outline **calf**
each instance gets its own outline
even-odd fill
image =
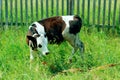
[[[33,51],[38,50],[44,55],[50,54],[49,53],[49,51],[47,47],[48,43],[52,44],[54,43],[59,44],[65,40],[69,42],[73,48],[72,52],[72,56],[71,54],[70,59],[71,59],[73,55],[77,50],[78,49],[80,49],[80,53],[83,53],[84,49],[84,45],[82,41],[79,40],[79,33],[81,29],[82,25],[82,21],[80,17],[76,15],[72,15],[74,16],[58,16],[45,19],[32,23],[29,27],[29,28],[26,38],[27,44],[29,45],[30,49],[30,59],[32,60],[34,58],[33,53]]]

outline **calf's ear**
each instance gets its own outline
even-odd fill
[[[27,35],[28,40],[31,40],[32,42],[36,42],[36,39],[34,37]]]
[[[30,45],[32,48],[33,51],[36,47],[37,49],[37,43],[36,38],[28,35],[26,36],[28,40],[28,45]],[[33,45],[29,44],[29,40],[31,41]]]

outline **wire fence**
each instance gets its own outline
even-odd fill
[[[12,26],[27,25],[34,21],[36,21],[45,18],[53,16],[70,15],[76,14],[80,16],[81,16],[84,25],[101,25],[102,27],[106,26],[110,27],[110,26],[114,28],[115,27],[120,25],[120,1],[118,0],[0,0],[0,26],[5,26],[3,25]]]

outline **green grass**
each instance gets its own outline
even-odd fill
[[[66,42],[64,42],[60,45],[55,45],[57,44],[52,45],[48,45],[49,51],[50,49],[50,54],[46,56],[38,58],[38,57],[33,60],[31,64],[30,65],[29,54],[29,49],[25,41],[25,39],[28,27],[22,26],[24,27],[14,27],[14,26],[4,31],[1,28],[0,33],[0,80],[51,80],[49,79],[56,80],[119,80],[120,78],[120,65],[117,65],[110,67],[104,65],[115,64],[119,64],[120,62],[120,41],[119,34],[114,34],[113,36],[112,32],[106,32],[102,31],[98,32],[96,28],[90,29],[89,30],[85,27],[82,28],[80,35],[81,40],[84,42],[85,46],[84,60],[82,60],[80,55],[78,51],[73,58],[73,62],[72,63],[68,63],[68,59],[71,53],[72,47]],[[77,69],[81,69],[81,71],[78,71],[70,72],[70,69]],[[67,71],[62,73],[62,71],[66,71],[64,70],[69,70]],[[100,66],[104,66],[105,67],[100,67]],[[46,62],[46,64],[43,63]]]

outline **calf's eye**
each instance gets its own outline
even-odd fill
[[[47,37],[46,33],[44,36]]]
[[[43,45],[39,44],[38,47],[41,48],[42,46]]]

